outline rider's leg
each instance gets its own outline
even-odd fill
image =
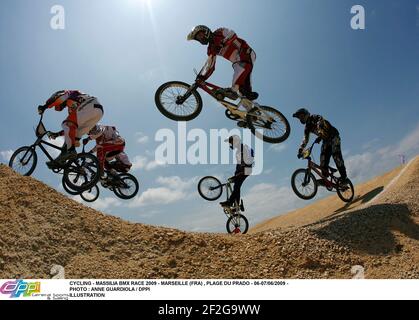
[[[239,176],[238,175],[235,179],[233,191],[228,201],[230,205],[234,205],[235,203],[240,204],[241,196],[241,188],[244,182],[247,178],[249,176],[243,175]]]
[[[118,154],[116,158],[122,165],[123,172],[124,172],[128,173],[130,170],[132,166],[132,164],[129,159],[127,154],[124,152],[122,152]]]
[[[47,165],[50,165],[54,163],[61,165],[65,164],[66,161],[76,157],[77,156],[76,145],[77,120],[77,115],[71,112],[67,119],[62,123],[62,127],[64,132],[65,144],[61,153],[54,161],[47,162]]]
[[[234,64],[233,67],[234,71],[233,86],[233,90],[239,91],[242,95],[251,100],[255,100],[258,98],[258,94],[255,92],[253,92],[252,85],[252,73],[255,61],[256,61],[256,55],[254,51],[252,51],[249,56],[242,61]]]
[[[109,144],[106,148],[105,146],[105,161],[109,163],[110,162],[116,158],[124,149],[125,148],[125,144],[116,144],[118,145],[113,144]],[[110,170],[113,175],[117,174],[117,170],[115,168],[111,168],[111,170]]]
[[[80,139],[86,134],[102,119],[103,115],[103,108],[97,100],[95,100],[88,104],[81,109],[77,111],[78,126],[76,134],[76,137]]]
[[[251,74],[253,69],[253,65],[251,63],[239,62],[233,65],[234,72],[233,83],[232,89],[238,92],[251,100],[255,100],[255,96],[253,95],[251,83]],[[248,111],[250,111],[251,106],[242,105]]]
[[[320,164],[321,169],[324,177],[328,177],[329,173],[329,168],[330,160],[332,156],[332,147],[330,141],[324,141],[321,149]]]
[[[337,136],[332,139],[332,155],[335,162],[338,170],[340,174],[342,181],[346,182],[347,178],[347,174],[346,170],[341,149],[341,141],[339,136]]]
[[[106,161],[105,157],[105,153],[103,149],[102,145],[97,145],[96,148],[96,153],[99,163],[101,175],[101,179],[106,179],[104,170],[105,168],[105,161]]]

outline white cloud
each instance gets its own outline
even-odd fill
[[[165,205],[173,203],[183,199],[188,195],[182,190],[177,190],[164,187],[159,188],[151,188],[142,193],[139,197],[135,198],[129,205],[131,208],[148,206],[155,205]]]
[[[275,152],[279,153],[287,149],[287,145],[285,144],[275,144],[270,146],[270,150],[274,151]]]
[[[132,169],[134,171],[138,170],[143,169],[146,167],[147,163],[147,158],[142,156],[137,156],[133,158],[132,163],[133,164]]]
[[[412,152],[410,151],[415,151],[417,152],[419,148],[419,123],[418,123],[415,129],[403,139],[402,140],[398,146],[393,152],[394,155],[402,154]]]
[[[100,211],[106,210],[113,207],[118,207],[122,205],[121,201],[117,199],[112,197],[100,198],[96,200],[96,201],[92,203],[88,203],[82,200],[83,199],[79,196],[73,196],[72,199],[84,205],[97,210]]]
[[[4,160],[6,162],[8,162],[13,154],[14,152],[11,150],[6,150],[4,151],[0,151],[0,158]]]
[[[183,200],[187,200],[193,197],[194,193],[192,190],[196,185],[198,178],[194,177],[189,179],[183,179],[177,176],[173,176],[171,177],[158,177],[156,180],[157,185],[158,184],[162,186],[160,187],[151,188],[145,191],[139,196],[134,199],[128,206],[132,208],[156,205],[165,205],[174,203]]]
[[[157,169],[161,167],[166,167],[167,165],[168,164],[162,161],[154,160],[150,162],[145,166],[145,170],[147,171],[151,171]]]
[[[413,131],[406,135],[398,144],[386,146],[382,148],[374,150],[368,150],[363,153],[350,156],[345,159],[345,164],[347,168],[349,177],[357,183],[366,180],[382,173],[400,164],[400,155],[404,155],[410,158],[416,156],[419,152],[419,123]]]
[[[167,166],[167,164],[166,163],[161,161],[153,160],[150,161],[147,157],[143,156],[137,156],[133,158],[132,163],[133,165],[132,170],[134,171],[139,170],[143,170],[150,171],[163,167]]]
[[[364,150],[368,150],[374,148],[374,147],[378,142],[379,144],[380,139],[379,138],[375,138],[363,144],[362,149]]]
[[[261,183],[252,187],[247,194],[243,198],[246,206],[252,213],[255,221],[259,222],[268,218],[276,216],[282,213],[285,213],[295,209],[300,206],[306,205],[307,204],[296,196],[290,187],[281,187],[273,184]]]
[[[196,177],[186,180],[184,180],[178,176],[174,176],[170,177],[158,177],[156,181],[160,184],[166,186],[171,189],[178,189],[183,190],[196,186],[198,178]]]
[[[64,144],[65,142],[65,138],[61,136],[57,138],[58,139],[47,141],[50,143],[56,146],[61,148]],[[59,157],[58,156],[61,152],[60,150],[47,146],[45,147],[53,158]]]
[[[150,139],[149,136],[148,136],[141,132],[138,132],[134,135],[136,135],[136,139],[137,143],[142,144],[146,144],[148,143]]]

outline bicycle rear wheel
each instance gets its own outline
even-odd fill
[[[271,107],[264,106],[260,106],[251,110],[247,115],[247,122],[249,128],[255,136],[262,140],[266,142],[275,144],[283,142],[288,139],[291,131],[290,125],[286,117],[282,113],[275,109]]]
[[[235,214],[229,218],[226,224],[226,228],[228,233],[231,234],[246,234],[248,231],[249,227],[249,223],[247,219],[244,215],[240,214]]]
[[[169,119],[177,121],[188,121],[192,120],[198,116],[202,110],[203,105],[201,96],[196,90],[190,91],[191,86],[185,83],[177,81],[173,81],[164,84],[158,88],[155,94],[155,103],[160,112]],[[189,93],[190,95],[185,101],[181,101],[182,97]]]
[[[139,183],[137,179],[133,176],[130,174],[121,174],[117,176],[117,182],[115,186],[113,186],[113,190],[116,196],[124,200],[129,200],[133,198],[138,194],[139,190]]]
[[[223,192],[223,188],[221,183],[218,179],[214,177],[209,176],[201,179],[198,185],[198,191],[201,197],[209,201],[214,201],[218,200],[221,196]]]
[[[37,154],[35,150],[31,147],[25,146],[15,151],[10,159],[9,163],[9,167],[13,169],[16,172],[24,176],[30,176],[34,171],[36,167],[37,163]]]
[[[338,181],[337,188],[337,193],[338,195],[341,200],[347,203],[349,203],[353,200],[355,195],[354,188],[354,187],[351,181],[349,180],[347,184],[342,186],[341,186],[339,182]]]

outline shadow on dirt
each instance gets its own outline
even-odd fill
[[[404,249],[398,242],[393,233],[397,231],[412,239],[419,240],[419,227],[412,218],[411,214],[407,206],[402,204],[381,204],[350,212],[346,215],[342,215],[328,220],[327,225],[313,230],[319,237],[330,240],[359,252],[375,255],[398,253]]]
[[[335,213],[341,213],[347,210],[353,205],[358,203],[363,204],[367,203],[376,197],[385,190],[384,189],[383,185],[369,192],[362,196],[355,198],[352,202],[347,204],[343,207],[335,211]]]

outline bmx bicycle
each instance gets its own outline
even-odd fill
[[[63,175],[63,185],[74,191],[81,192],[90,189],[96,184],[99,179],[99,160],[93,155],[85,152],[84,147],[82,153],[78,154],[74,159],[67,161],[65,165],[60,165],[56,164],[48,168],[55,173]],[[50,147],[56,150],[62,151],[64,147],[59,147],[43,139],[46,137],[50,137],[57,134],[45,129],[43,122],[43,115],[41,115],[40,120],[35,130],[35,134],[37,139],[32,145],[22,147],[14,152],[9,162],[9,166],[18,173],[24,176],[30,176],[36,168],[38,162],[38,158],[36,150],[38,147],[43,152],[50,161],[54,162],[54,159],[45,147],[46,146]]]
[[[266,142],[271,143],[279,143],[283,142],[289,137],[291,129],[287,118],[280,112],[272,107],[262,106],[234,92],[233,95],[226,95],[225,91],[220,87],[200,79],[201,71],[192,85],[178,81],[173,81],[165,83],[158,88],[155,94],[155,102],[158,109],[163,115],[172,120],[177,121],[189,121],[194,119],[201,113],[203,105],[202,97],[197,89],[201,89],[219,102],[222,106],[226,108],[225,114],[230,120],[237,121],[240,127],[249,128],[254,135]],[[240,106],[245,106],[250,112],[240,110]],[[239,100],[237,104],[226,99]]]
[[[215,201],[219,199],[222,195],[224,186],[226,188],[227,200],[232,192],[232,185],[234,182],[232,178],[228,179],[227,183],[223,184],[215,177],[208,176],[201,179],[198,185],[198,191],[201,197],[208,201]],[[227,232],[230,234],[247,234],[249,227],[249,223],[246,217],[242,214],[245,210],[243,200],[241,200],[240,204],[236,202],[233,206],[227,207],[223,207],[224,212],[228,219],[226,225]]]
[[[354,186],[350,180],[345,184],[341,184],[340,178],[335,176],[338,170],[334,168],[329,167],[329,173],[326,177],[322,172],[321,167],[312,161],[311,155],[315,143],[313,143],[309,149],[303,151],[302,156],[303,159],[308,161],[308,167],[305,169],[299,169],[294,172],[291,179],[292,188],[295,194],[300,198],[304,200],[309,200],[314,198],[318,192],[319,182],[316,178],[313,172],[320,176],[322,182],[328,191],[332,192],[336,192],[341,200],[347,203],[351,202],[354,197]]]

